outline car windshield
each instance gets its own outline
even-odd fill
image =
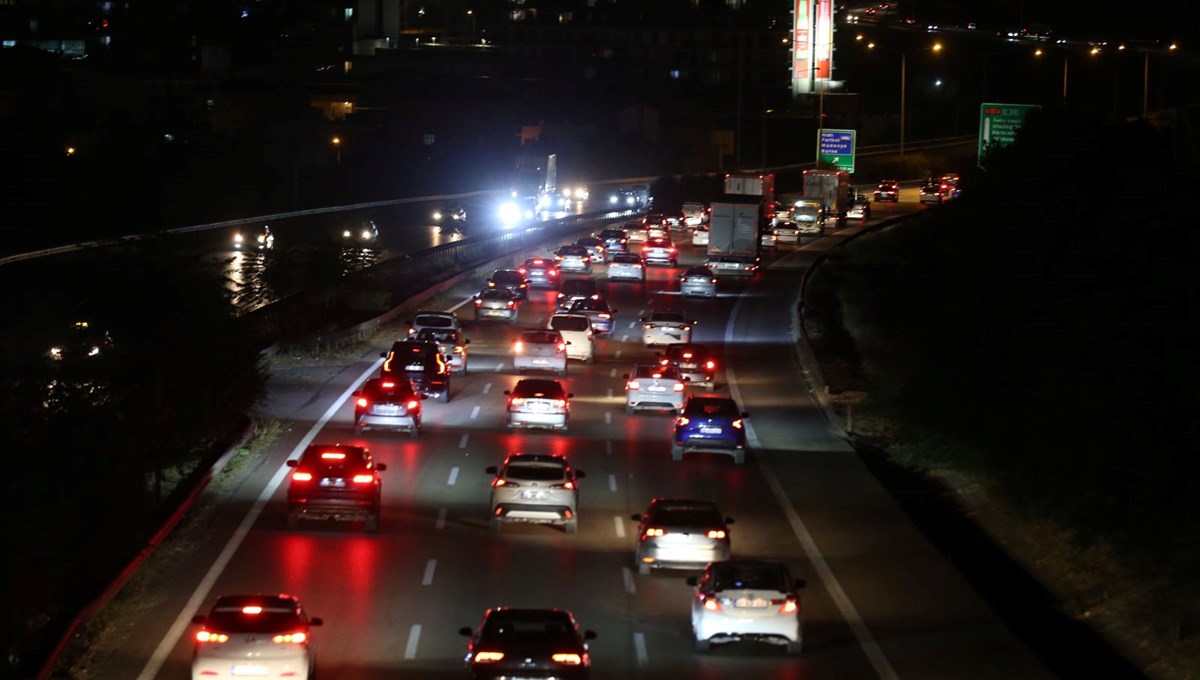
[[[426,314],[415,316],[415,324],[419,326],[437,328],[450,328],[454,325],[452,317],[441,315],[435,315]]]
[[[600,300],[585,300],[577,300],[572,306],[571,311],[585,311],[609,312],[609,307],[606,301]]]
[[[564,469],[561,464],[553,463],[527,462],[514,462],[509,463],[505,469],[504,476],[508,478],[533,481],[549,481],[560,480],[564,478]]]
[[[684,318],[682,313],[674,312],[654,312],[650,317],[650,321],[661,323],[684,323]]]
[[[678,380],[680,377],[676,368],[670,366],[648,365],[640,365],[634,368],[633,378],[644,378]]]
[[[512,645],[517,646],[534,645],[552,648],[574,649],[578,641],[571,619],[563,612],[544,611],[506,611],[490,615],[484,625],[480,635],[480,645]]]
[[[303,618],[295,607],[259,601],[241,601],[219,602],[211,612],[206,623],[207,629],[230,633],[258,633],[265,634],[286,631],[291,632],[305,627]]]
[[[543,331],[525,331],[522,336],[523,341],[529,343],[557,343],[561,341],[561,337],[557,332]]]
[[[587,317],[566,315],[555,315],[551,317],[550,326],[554,329],[559,331],[576,332],[583,332],[589,330],[590,326],[590,322]]]
[[[697,397],[689,400],[685,408],[685,414],[695,415],[714,416],[737,418],[738,414],[735,404],[730,399]]]
[[[715,504],[701,501],[672,501],[653,504],[648,514],[648,523],[659,524],[670,526],[706,527],[721,527],[726,524]]]
[[[741,589],[766,590],[780,592],[790,592],[789,574],[783,565],[769,564],[739,563],[731,564],[714,565],[712,575],[712,590],[717,591]]]
[[[419,341],[431,341],[439,343],[457,343],[457,331],[451,330],[421,329],[415,338]]]

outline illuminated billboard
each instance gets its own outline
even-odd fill
[[[833,41],[833,0],[794,0],[794,20],[792,42],[792,93],[822,92],[838,85],[831,82]]]

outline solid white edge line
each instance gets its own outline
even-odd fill
[[[633,641],[637,662],[639,666],[644,666],[648,665],[648,655],[644,633],[636,631],[633,635]]]
[[[270,499],[287,475],[288,468],[283,464],[260,494],[195,590],[182,611],[157,647],[136,680],[151,680],[158,674],[171,651],[178,642],[197,611]],[[332,418],[360,384],[376,371],[383,362],[381,357],[373,363],[329,408],[294,448],[288,459],[295,458],[310,444],[319,432]]]
[[[457,466],[452,467],[448,478],[447,485],[455,485],[459,472],[459,467]]]
[[[793,531],[826,590],[830,595],[842,616],[846,620],[877,675],[884,680],[895,680],[899,677],[824,558],[799,514],[795,509],[770,464],[763,455],[754,455],[755,459],[774,496],[784,513]],[[726,360],[726,374],[731,396],[744,408],[745,404],[737,384],[734,369],[727,352],[734,340],[734,328],[738,313],[747,296],[741,295],[735,303],[731,311],[725,332]],[[756,451],[761,448],[752,424],[748,420],[746,428],[747,444]]]
[[[626,534],[625,533],[624,521],[622,516],[614,516],[614,521],[616,534],[618,538],[624,538]]]
[[[437,559],[429,559],[426,566],[422,580],[422,586],[428,586],[432,584],[437,564]]]
[[[421,624],[413,624],[407,641],[404,653],[404,659],[409,660],[415,659],[422,627]]]

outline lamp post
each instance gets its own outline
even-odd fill
[[[1148,114],[1148,88],[1149,62],[1150,50],[1144,51],[1143,78],[1142,118],[1145,118]],[[1168,53],[1178,49],[1177,43],[1171,42],[1167,48]]]
[[[907,54],[912,53],[930,51],[938,53],[943,49],[941,43],[935,43],[929,47],[910,50],[901,51],[901,76],[900,99],[900,126],[899,155],[903,156],[905,149],[906,112],[906,68]]]
[[[331,138],[331,142],[335,149],[336,153],[336,160],[338,165],[342,164],[341,163],[341,140],[339,136],[334,136]]]
[[[471,37],[473,41],[476,36],[476,22],[475,15],[472,9],[468,9],[466,13],[470,17],[471,23]]]

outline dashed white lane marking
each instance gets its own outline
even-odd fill
[[[502,371],[504,365],[502,361],[496,365],[495,369],[494,369],[496,373],[498,373]]]
[[[612,455],[613,451],[613,444],[611,440],[605,442],[606,454]]]
[[[475,406],[472,410],[470,415],[470,419],[475,419],[477,418],[480,411],[480,407],[479,406]]]
[[[620,516],[614,516],[615,530],[618,538],[624,538],[625,534],[624,519]]]
[[[611,412],[605,412],[604,417],[605,415],[605,423],[607,424],[611,424],[612,420],[612,416]]]
[[[627,334],[622,334],[621,339],[622,342],[626,342],[628,341],[629,335]]]
[[[617,482],[615,474],[609,474],[609,486],[611,492],[617,492]]]
[[[449,485],[455,485],[459,472],[459,466],[453,466],[450,472],[447,483]]]
[[[623,352],[619,349],[615,351],[614,356],[614,357],[619,359],[622,353]]]
[[[640,632],[633,633],[633,640],[637,662],[639,666],[646,666],[648,663],[648,656],[644,634]]]
[[[488,382],[483,386],[482,390],[482,394],[487,394],[489,393],[492,386],[492,383]]]
[[[612,398],[613,396],[613,390],[612,388],[608,388],[606,394],[607,398]]]
[[[466,448],[468,443],[469,437],[469,433],[464,433],[460,439],[459,448],[462,449]]]
[[[434,575],[436,569],[437,561],[436,559],[431,559],[427,562],[422,581],[422,586],[428,586],[432,584]]]
[[[636,594],[636,586],[634,576],[631,568],[626,566],[622,568],[624,585],[627,594],[632,595]]]
[[[628,326],[629,329],[632,329],[636,327],[637,322],[635,321],[631,321]]]
[[[435,529],[444,529],[445,523],[447,516],[447,508],[441,508],[438,512],[437,518],[435,524]]]
[[[418,646],[421,630],[421,624],[413,624],[410,630],[410,632],[404,653],[404,658],[410,660],[415,658]]]

